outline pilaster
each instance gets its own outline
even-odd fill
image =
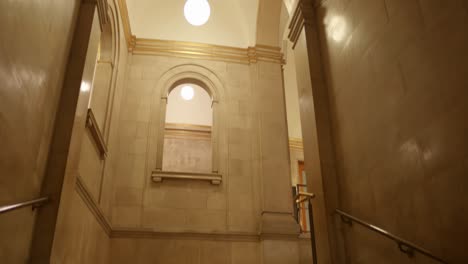
[[[339,207],[339,195],[334,148],[334,144],[332,136],[327,79],[325,73],[323,48],[320,41],[320,37],[322,32],[318,25],[321,25],[317,12],[321,5],[321,1],[309,0],[300,0],[297,5],[289,27],[289,33],[288,37],[291,42],[295,53],[297,78],[300,100],[300,110],[304,149],[305,166],[309,191],[314,193],[316,197],[312,202],[313,206],[318,263],[342,263],[338,256],[344,256],[343,251],[342,235],[338,226],[335,226],[334,210]]]
[[[288,140],[285,103],[281,64],[267,61],[259,61],[250,65],[251,73],[251,78],[254,89],[254,96],[256,111],[256,120],[258,135],[256,140],[258,145],[257,160],[259,168],[261,194],[260,201],[261,214],[260,223],[260,233],[264,241],[279,240],[298,236],[300,231],[298,225],[293,217],[293,201],[291,191],[291,182],[289,166],[288,144]],[[263,251],[265,256],[270,255],[272,252]]]

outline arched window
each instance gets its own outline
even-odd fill
[[[220,164],[220,151],[221,138],[224,139],[224,124],[221,120],[224,112],[224,104],[219,102],[224,92],[223,85],[217,77],[206,68],[196,65],[179,65],[165,72],[158,81],[156,89],[160,92],[160,96],[155,99],[159,107],[152,112],[152,124],[149,133],[154,136],[154,140],[149,141],[149,157],[148,164],[153,167],[151,174],[153,182],[161,182],[165,179],[181,179],[209,181],[216,186],[222,183],[222,176],[219,170]],[[184,89],[185,85],[193,88],[193,99],[191,89]]]
[[[186,83],[177,86],[170,91],[167,100],[164,135],[163,162],[162,166],[164,171],[212,173],[212,145],[211,134],[213,121],[212,98],[205,89],[195,84]]]
[[[118,61],[119,48],[118,41],[118,30],[116,27],[114,12],[109,7],[108,14],[110,21],[102,27],[102,30],[100,35],[98,51],[94,71],[93,83],[88,89],[90,93],[88,104],[87,126],[90,130],[92,136],[100,153],[101,159],[104,160],[107,154],[107,143],[109,134],[110,114],[112,111],[112,104],[113,94],[115,90],[115,86],[117,70],[114,66]]]

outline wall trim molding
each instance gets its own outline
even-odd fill
[[[124,34],[127,44],[127,48],[129,52],[131,52],[135,46],[136,40],[136,36],[132,34],[131,25],[129,19],[128,9],[127,7],[126,0],[118,0],[118,7],[120,11],[119,13],[122,21]]]
[[[257,45],[254,47],[242,48],[209,44],[190,42],[150,39],[136,38],[135,46],[132,49],[132,54],[139,55],[144,55],[165,56],[182,58],[211,60],[244,64],[253,64],[261,61],[273,63],[284,64],[284,59],[280,47],[275,47],[263,45]]]
[[[86,126],[91,134],[92,138],[96,145],[99,151],[101,159],[102,160],[106,159],[108,150],[101,131],[99,128],[97,121],[95,117],[91,108],[89,108],[87,113]]]
[[[288,234],[268,234],[246,233],[208,233],[186,232],[160,232],[149,229],[139,228],[114,228],[111,238],[128,238],[149,239],[166,239],[189,240],[229,241],[232,242],[259,242],[265,240],[294,240],[292,241],[307,240],[311,237],[305,237],[301,234],[296,235]]]
[[[308,239],[301,234],[291,234],[269,233],[260,234],[258,233],[222,233],[182,232],[159,232],[151,229],[143,228],[135,228],[113,227],[92,195],[82,178],[78,176],[76,181],[75,188],[76,191],[103,229],[109,238],[122,238],[151,239],[165,239],[188,240],[230,241],[233,242],[259,242],[265,240],[279,240],[283,241],[287,240],[298,241]]]
[[[78,176],[76,181],[75,188],[76,192],[77,192],[96,219],[103,229],[108,236],[111,236],[112,230],[112,228],[110,222],[105,216],[99,205],[95,199],[93,197],[91,193],[81,177],[79,176]]]
[[[212,126],[197,125],[185,124],[165,123],[164,139],[191,139],[195,140],[199,139],[210,140],[211,138],[211,132]]]
[[[112,238],[146,238],[161,239],[200,240],[230,241],[235,241],[256,242],[260,241],[260,235],[253,233],[208,233],[186,232],[162,232],[154,231],[150,229],[138,228],[134,229],[130,228],[115,228],[112,233]]]

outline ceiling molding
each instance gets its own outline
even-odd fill
[[[132,54],[141,55],[147,55],[164,56],[184,58],[211,60],[245,64],[253,64],[261,61],[273,63],[284,64],[284,59],[280,47],[275,47],[263,45],[257,45],[254,47],[242,48],[191,42],[175,41],[152,39],[138,38],[132,34],[126,0],[118,0],[119,7],[128,49]]]
[[[176,57],[182,58],[199,59],[212,60],[245,64],[249,64],[256,63],[260,61],[274,63],[283,64],[284,62],[283,55],[279,47],[273,47],[262,45],[258,45],[254,47],[242,48],[233,47],[190,42],[147,39],[136,38],[136,43],[131,53],[138,55],[150,55]]]
[[[190,42],[174,41],[150,39],[145,39],[137,38],[135,47],[133,50],[133,54],[144,55],[158,55],[174,57],[197,59],[218,60],[240,63],[249,64],[249,54],[248,49],[214,45]]]
[[[129,18],[128,9],[126,4],[126,0],[118,0],[118,5],[123,26],[124,33],[127,44],[128,51],[131,52],[135,46],[136,38],[136,36],[132,34],[132,32]]]
[[[107,0],[96,0],[97,6],[98,15],[101,29],[101,31],[104,27],[109,21],[107,10],[108,10],[108,5]]]

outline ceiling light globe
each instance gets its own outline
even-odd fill
[[[194,96],[194,89],[190,86],[183,86],[181,90],[180,94],[183,99],[187,101],[192,100]]]
[[[207,0],[187,0],[184,7],[184,14],[186,19],[191,25],[196,26],[200,26],[206,23],[208,20],[210,16],[211,10],[210,6]]]

